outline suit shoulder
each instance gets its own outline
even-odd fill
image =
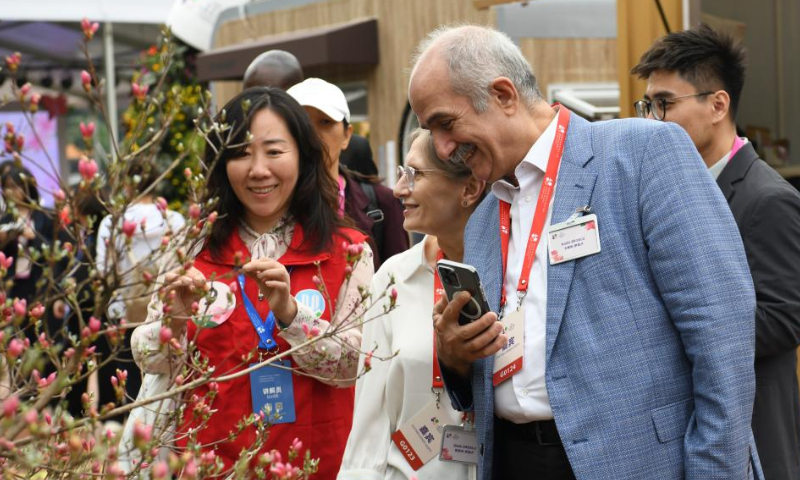
[[[643,148],[652,141],[654,137],[673,138],[677,136],[685,140],[689,139],[688,134],[677,124],[646,119],[634,118],[625,118],[591,123],[593,143],[598,144],[615,144],[619,147],[630,146]]]

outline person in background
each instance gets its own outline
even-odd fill
[[[2,194],[7,206],[7,211],[0,221],[0,245],[5,256],[15,259],[7,271],[5,280],[13,280],[13,287],[7,291],[7,298],[25,299],[30,307],[36,301],[55,295],[55,281],[45,281],[51,274],[53,279],[58,279],[60,274],[60,266],[55,264],[47,265],[41,260],[33,261],[31,251],[40,251],[55,240],[54,225],[51,212],[47,212],[39,205],[40,197],[35,178],[27,168],[11,164],[3,164]],[[36,334],[32,325],[25,329],[26,336],[33,344],[36,340]],[[51,325],[47,328],[51,337],[59,325]],[[52,323],[51,309],[48,308],[48,320]]]
[[[74,280],[76,285],[81,286],[76,294],[80,315],[69,307],[62,301],[56,301],[61,304],[54,309],[62,311],[61,317],[66,319],[67,331],[80,339],[82,326],[80,322],[80,317],[86,323],[90,317],[95,315],[96,308],[95,297],[95,285],[89,280],[92,267],[92,258],[95,254],[99,228],[102,220],[108,212],[96,193],[90,191],[82,190],[76,193],[74,216],[76,223],[80,224],[86,235],[82,240],[68,239],[79,246],[76,255],[75,270],[67,271],[66,275]],[[99,407],[111,402],[116,402],[113,386],[110,380],[118,365],[112,361],[100,366],[97,372],[85,379],[74,384],[65,397],[68,412],[75,418],[82,418],[84,409],[81,397],[84,392],[90,392]],[[112,353],[106,336],[100,336],[94,343],[101,364]],[[66,344],[66,339],[62,338],[61,342]]]
[[[138,324],[145,320],[153,285],[147,286],[143,280],[143,274],[146,270],[155,276],[163,237],[177,235],[186,223],[181,213],[167,209],[165,204],[157,205],[154,184],[160,175],[155,166],[140,162],[130,167],[128,174],[131,179],[138,179],[138,183],[127,185],[125,195],[131,200],[115,232],[114,244],[112,246],[112,218],[109,214],[101,221],[97,237],[95,259],[98,271],[104,275],[115,275],[117,287],[114,300],[108,305],[107,316],[114,319],[125,318],[129,324]],[[132,330],[127,329],[124,347],[117,355],[117,369],[128,370],[127,393],[132,398],[136,398],[141,384],[141,375],[130,351]],[[136,226],[129,239],[123,234],[122,225],[126,222]]]
[[[436,293],[436,263],[441,257],[461,262],[463,251],[463,232],[468,219],[483,197],[486,182],[475,179],[467,167],[439,161],[435,156],[428,131],[416,130],[412,135],[412,144],[404,166],[398,168],[398,180],[393,192],[404,204],[404,228],[408,231],[426,233],[425,239],[410,249],[387,260],[373,278],[371,293],[374,298],[391,288],[397,288],[399,302],[393,311],[364,325],[362,349],[371,356],[371,370],[357,381],[353,428],[348,441],[338,480],[374,479],[389,480],[406,480],[416,472],[390,438],[398,429],[432,403],[438,401],[443,388],[441,381],[434,378],[434,339],[431,318]],[[474,467],[439,460],[438,454],[415,473],[420,480],[464,480],[474,476]],[[444,400],[436,410],[443,424],[461,424],[461,413],[455,410]],[[362,353],[361,365],[367,357]]]
[[[288,52],[281,50],[270,50],[261,54],[253,60],[246,70],[243,79],[243,89],[259,86],[269,86],[286,90],[303,81],[304,76],[301,64],[295,56]],[[368,176],[377,175],[378,171],[373,159],[372,151],[367,139],[357,134],[352,134],[349,146],[343,150],[340,160],[343,165],[353,171]]]
[[[474,212],[465,230],[464,262],[477,268],[492,311],[464,326],[458,323],[459,312],[471,299],[466,291],[436,304],[434,318],[438,353],[448,393],[459,410],[474,409],[479,447],[479,479],[555,479],[634,480],[754,478],[761,475],[750,426],[755,386],[753,369],[755,296],[742,242],[729,208],[711,179],[688,135],[678,125],[634,119],[590,123],[562,106],[550,106],[542,97],[530,65],[509,36],[485,26],[440,27],[422,42],[409,82],[409,101],[422,127],[430,130],[438,157],[467,165],[475,177],[492,183],[492,192]]]
[[[756,390],[752,428],[766,480],[800,479],[800,401],[798,390],[796,350],[800,344],[800,193],[759,157],[749,140],[736,134],[735,118],[745,80],[746,56],[744,48],[728,36],[702,25],[695,28],[670,34],[657,40],[631,72],[648,81],[645,98],[635,103],[639,116],[678,124],[688,133],[728,202],[741,234],[756,292],[755,331],[755,364]]]
[[[375,252],[375,269],[379,268],[383,261],[398,253],[405,251],[409,245],[408,235],[403,229],[403,215],[400,203],[393,197],[390,189],[379,183],[377,179],[360,176],[349,171],[340,164],[340,156],[352,137],[352,125],[350,125],[350,112],[344,93],[336,86],[319,78],[310,78],[290,88],[287,92],[291,95],[306,109],[314,127],[326,148],[329,173],[338,183],[340,212],[345,213],[354,220],[356,226],[369,235]]]
[[[269,50],[256,57],[251,63],[246,70],[243,79],[243,89],[247,89],[257,87],[269,86],[285,90],[302,81],[304,77],[301,65],[295,56],[288,52],[281,50]]]
[[[233,134],[227,147],[218,140],[206,147],[205,164],[214,166],[209,175],[208,194],[201,204],[218,197],[217,218],[198,253],[190,252],[194,266],[186,271],[166,264],[163,279],[170,313],[172,337],[181,342],[184,357],[189,340],[219,376],[243,370],[250,363],[241,360],[254,353],[258,362],[307,342],[310,332],[335,333],[290,355],[290,370],[280,369],[282,381],[276,384],[273,376],[245,375],[220,383],[213,404],[215,412],[207,425],[188,408],[175,436],[179,448],[186,447],[186,430],[199,428],[196,435],[205,452],[213,450],[229,469],[238,458],[242,448],[253,445],[257,431],[251,424],[232,439],[228,438],[243,418],[264,412],[272,423],[262,453],[275,449],[285,455],[296,437],[320,462],[316,479],[331,480],[336,477],[351,424],[362,329],[353,323],[363,308],[361,291],[367,289],[373,275],[372,254],[364,234],[348,227],[349,221],[338,214],[335,183],[328,173],[323,147],[302,107],[283,90],[257,86],[244,91],[225,105],[226,118],[214,120],[231,126]],[[134,356],[149,379],[174,375],[185,358],[165,352],[160,343],[164,305],[154,295],[146,324],[136,328],[133,338]],[[205,292],[214,290],[217,299],[234,299],[213,320],[206,322],[192,316],[191,304],[206,301]],[[268,400],[253,394],[278,385],[284,391],[278,400]],[[186,394],[204,398],[211,387],[204,384]],[[283,403],[282,418],[275,419],[271,404]],[[362,253],[347,262],[351,246]],[[257,333],[256,321],[267,326]],[[320,294],[320,276],[327,294]],[[124,447],[122,456],[131,453]]]

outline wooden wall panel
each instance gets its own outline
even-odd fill
[[[550,83],[571,82],[611,82],[616,81],[617,77],[616,39],[584,39],[539,38],[535,39],[521,39],[520,44],[521,50],[531,64],[540,89],[543,95],[547,97],[547,88]]]
[[[630,71],[638,62],[642,54],[647,51],[656,39],[667,34],[660,17],[654,0],[617,0],[617,42],[618,76],[620,88],[620,114],[621,118],[635,116],[633,102],[643,97],[646,87],[646,82],[630,75]],[[672,31],[678,31],[683,29],[682,0],[660,0]]]
[[[401,116],[407,102],[406,95],[411,55],[418,42],[430,31],[442,24],[456,22],[492,24],[494,17],[492,11],[477,11],[470,1],[458,0],[443,1],[417,0],[394,1],[382,0],[330,0],[290,10],[277,11],[251,17],[245,20],[228,22],[218,30],[216,47],[231,45],[273,34],[316,28],[363,18],[376,17],[378,22],[380,65],[367,71],[337,68],[308,71],[307,75],[324,76],[327,80],[335,82],[366,81],[368,90],[368,113],[370,120],[370,140],[375,153],[378,146],[390,140],[396,140],[399,131]],[[223,84],[216,88],[216,99],[221,105],[241,90],[240,82],[218,82]]]

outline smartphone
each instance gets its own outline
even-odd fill
[[[472,297],[470,301],[462,309],[459,316],[459,324],[464,325],[476,320],[486,313],[490,311],[490,308],[476,269],[472,266],[461,263],[443,259],[437,262],[437,269],[443,287],[447,296],[448,300],[452,300],[456,293],[462,291],[466,291],[470,293]]]

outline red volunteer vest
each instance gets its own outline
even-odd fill
[[[334,480],[338,472],[351,426],[354,403],[354,388],[336,388],[302,375],[293,375],[296,422],[289,424],[279,424],[271,427],[264,451],[278,449],[286,460],[289,444],[298,437],[311,452],[312,458],[320,458],[319,471],[314,477],[323,480]],[[230,432],[236,432],[239,421],[253,413],[249,374],[230,381],[220,383],[217,396],[210,407],[216,410],[208,424],[197,436],[201,444],[215,444],[215,453],[223,459],[227,469],[237,459],[242,448],[253,443],[255,438],[255,429],[251,427],[245,429],[232,441],[227,440]],[[258,343],[258,336],[244,308],[241,292],[236,292],[236,309],[228,320],[217,327],[198,330],[194,322],[189,322],[187,330],[189,339],[194,338],[199,351],[208,359],[218,376],[242,370],[242,357],[255,349]],[[332,301],[335,302],[345,278],[346,252],[341,246],[342,238],[337,236],[330,251],[314,254],[297,251],[303,240],[303,233],[299,223],[295,228],[290,248],[280,261],[284,266],[291,267],[291,294],[307,289],[317,289],[311,279],[319,273],[314,262],[320,262],[321,275]],[[234,257],[239,251],[243,263],[250,257],[247,248],[237,231],[233,231],[219,259],[212,259],[210,252],[204,248],[195,260],[195,266],[209,278],[213,276],[225,283],[236,282],[233,272]],[[267,300],[258,301],[258,287],[252,279],[245,279],[246,294],[254,303],[262,319],[270,312]],[[189,403],[186,408],[181,433],[198,426]],[[341,232],[355,244],[364,242],[366,236],[353,230],[345,229]],[[273,336],[282,352],[290,347],[278,334],[277,324]],[[336,305],[326,305],[321,318],[329,321]],[[203,386],[190,393],[187,398],[195,394],[202,399],[209,387]],[[186,446],[186,441],[178,434],[178,446]],[[301,466],[303,460],[299,459],[293,463]],[[297,366],[293,359],[292,366]]]

